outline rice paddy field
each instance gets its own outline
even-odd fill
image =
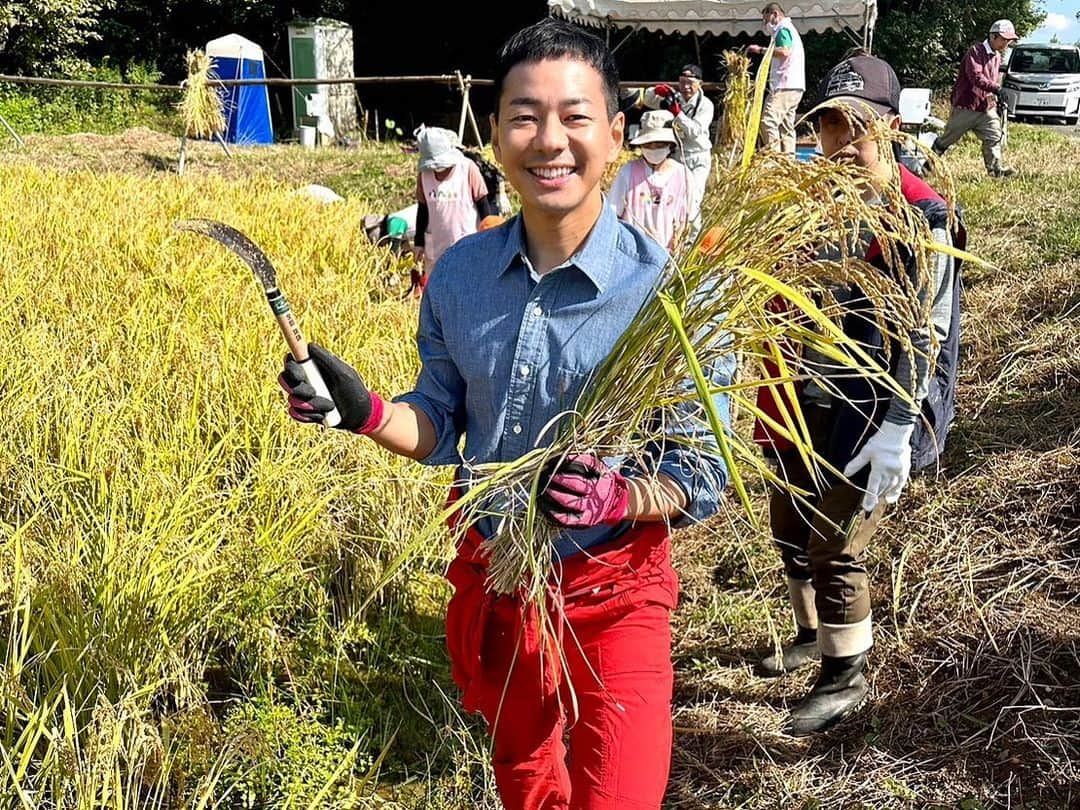
[[[176,176],[177,139],[140,128],[115,136],[29,136],[26,150],[0,144],[0,414],[0,794],[6,808],[497,808],[482,726],[459,712],[444,653],[441,622],[448,543],[431,545],[380,591],[381,575],[441,507],[448,475],[390,457],[358,437],[305,429],[288,420],[275,379],[285,348],[251,272],[212,242],[171,230],[174,219],[209,216],[241,228],[268,252],[307,336],[355,362],[375,389],[390,394],[410,388],[416,371],[415,304],[401,298],[408,269],[363,237],[362,217],[408,205],[416,159],[394,144],[333,151],[280,146],[226,155],[215,145],[189,142],[185,175]],[[870,666],[871,697],[858,715],[819,739],[795,740],[780,733],[784,709],[809,687],[810,675],[762,681],[751,672],[754,660],[790,630],[780,565],[767,536],[738,520],[738,504],[706,526],[676,535],[683,599],[675,618],[676,742],[667,808],[992,807],[1066,808],[1080,805],[1080,155],[1080,140],[1018,124],[1010,129],[1010,157],[1022,173],[1005,183],[985,178],[973,139],[949,152],[974,251],[995,267],[967,269],[958,421],[940,471],[917,478],[872,544],[875,645]],[[329,185],[347,200],[323,206],[293,193],[308,182]]]

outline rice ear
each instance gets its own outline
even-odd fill
[[[772,43],[765,52],[761,61],[755,81],[754,95],[745,131],[745,137],[741,165],[743,173],[747,172],[755,154],[770,66],[776,44]]]

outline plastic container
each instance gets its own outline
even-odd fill
[[[298,129],[300,145],[305,148],[314,149],[316,145],[316,127],[308,125],[300,125]]]

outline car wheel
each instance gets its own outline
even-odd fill
[[[1066,126],[1076,126],[1080,120],[1080,116],[1073,116],[1071,117],[1067,117],[1064,119]]]

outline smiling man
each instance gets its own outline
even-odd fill
[[[618,77],[613,59],[601,40],[570,23],[548,18],[512,36],[498,55],[495,83],[496,111],[491,118],[495,154],[522,201],[521,214],[499,227],[463,238],[443,254],[422,298],[417,344],[422,366],[415,389],[389,403],[368,390],[355,370],[314,343],[310,348],[334,399],[319,398],[290,359],[281,377],[294,419],[318,423],[335,404],[343,415],[340,427],[366,435],[391,451],[434,465],[458,465],[457,487],[467,487],[470,465],[513,461],[550,438],[595,371],[657,287],[669,255],[646,235],[619,221],[601,193],[600,177],[622,147],[623,117],[617,106]],[[515,595],[495,595],[486,588],[487,562],[481,544],[496,531],[497,516],[469,526],[447,575],[455,590],[445,618],[452,671],[466,709],[483,713],[493,737],[493,768],[501,799],[508,809],[651,810],[659,808],[666,788],[672,737],[670,705],[673,682],[669,617],[677,602],[678,582],[670,560],[669,524],[701,520],[715,512],[728,474],[697,406],[663,414],[671,440],[642,450],[643,468],[579,453],[546,474],[537,506],[560,531],[551,550],[555,563],[547,609],[560,637],[540,637],[538,611]],[[733,361],[711,371],[716,385],[730,383]],[[714,404],[726,416],[726,396]]]

